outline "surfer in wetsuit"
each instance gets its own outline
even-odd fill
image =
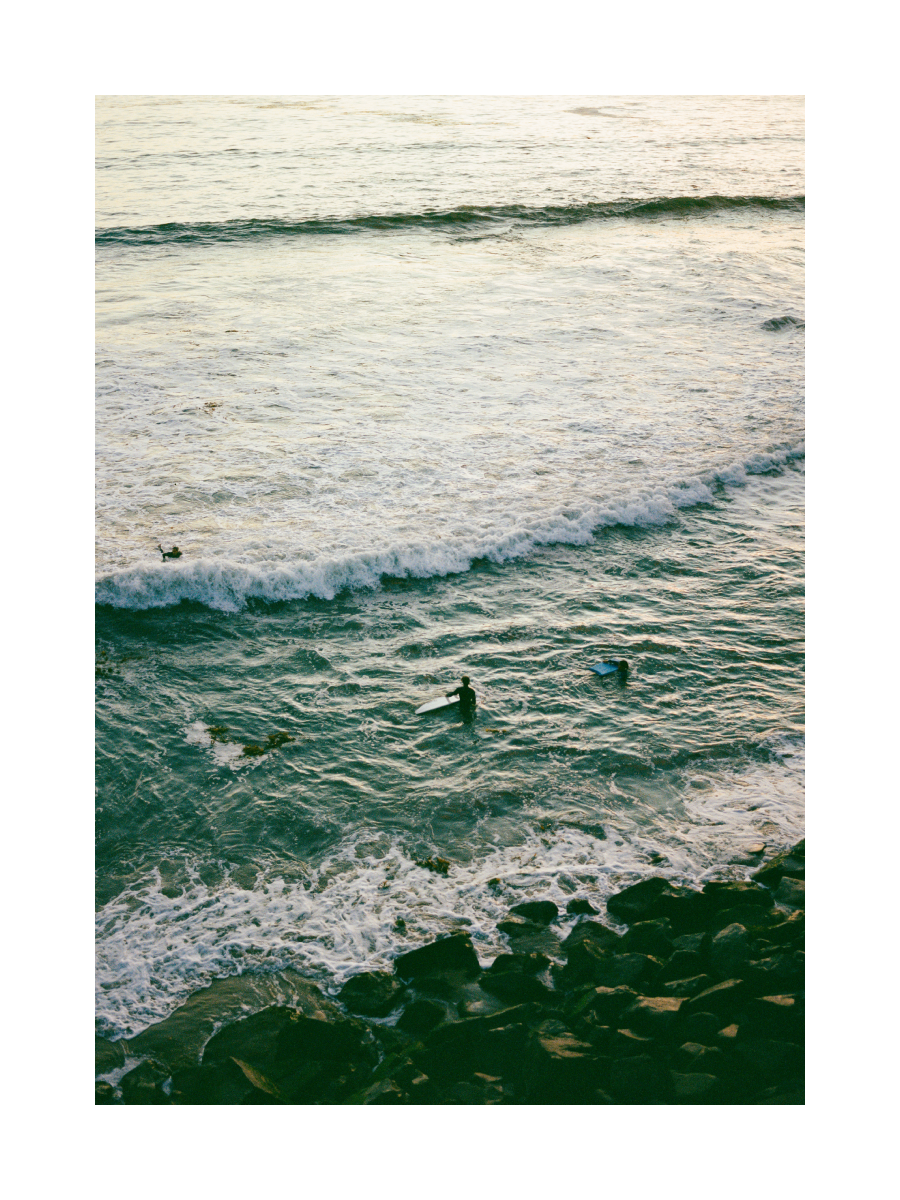
[[[170,551],[164,551],[160,545],[157,546],[162,556],[163,562],[167,559],[176,559],[181,557],[181,552],[177,546],[173,546]]]
[[[473,713],[476,705],[476,695],[473,689],[469,685],[470,681],[468,676],[462,676],[462,681],[461,686],[446,694],[448,699],[455,695],[459,695],[460,709],[463,713],[469,714]]]
[[[617,663],[617,669],[619,681],[624,681],[627,677],[629,669],[629,663],[625,660],[619,660]]]

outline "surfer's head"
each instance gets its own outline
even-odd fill
[[[465,675],[462,676],[462,681],[463,685],[468,685],[470,681],[469,677]]]
[[[623,674],[627,673],[629,669],[629,663],[625,660],[619,660],[617,667],[618,671]]]

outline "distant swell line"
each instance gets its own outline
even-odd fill
[[[672,520],[677,510],[715,501],[711,488],[717,485],[741,486],[749,476],[780,468],[805,456],[804,445],[753,456],[702,478],[696,477],[612,504],[588,504],[576,511],[560,510],[522,521],[516,526],[487,537],[441,539],[432,543],[409,544],[298,563],[243,564],[224,560],[199,560],[175,565],[155,563],[119,571],[95,581],[95,603],[112,607],[137,610],[172,606],[187,600],[225,611],[239,611],[252,599],[273,602],[296,600],[312,596],[329,601],[346,589],[377,588],[385,578],[430,578],[465,572],[480,560],[501,564],[524,557],[540,546],[556,544],[586,545],[601,528],[618,525],[634,527],[660,526]]]
[[[691,217],[738,209],[805,211],[805,197],[731,196],[701,196],[665,197],[653,200],[622,200],[570,206],[463,206],[448,210],[431,210],[418,213],[376,214],[347,218],[338,217],[295,221],[277,218],[238,219],[211,223],[169,223],[136,227],[109,227],[96,230],[96,245],[143,245],[230,242],[280,237],[351,234],[370,231],[469,229],[512,222],[521,225],[550,226],[567,225],[605,218],[631,218],[648,219],[670,216]]]

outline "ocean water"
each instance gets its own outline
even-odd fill
[[[795,842],[803,833],[803,101],[796,97],[243,97],[102,97],[97,104],[97,1030],[111,1037],[134,1035],[219,978],[297,969],[332,990],[357,970],[385,967],[393,955],[449,930],[467,929],[485,959],[503,947],[494,922],[525,897],[602,902],[610,892],[651,872],[687,882],[749,874],[760,855]],[[480,701],[473,721],[452,710],[415,717],[416,706],[456,686],[467,673]],[[606,657],[630,661],[627,682],[588,670]],[[421,864],[446,859],[446,875]]]

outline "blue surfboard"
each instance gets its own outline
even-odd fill
[[[602,662],[589,668],[601,676],[616,672],[618,669],[618,663],[614,662]]]

